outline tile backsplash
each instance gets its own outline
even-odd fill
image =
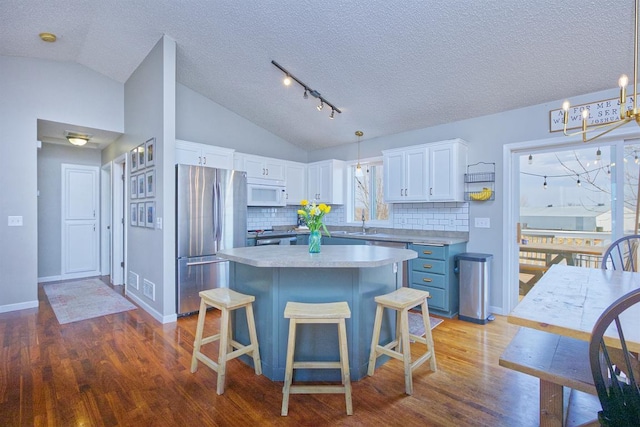
[[[392,204],[393,229],[401,229],[435,231],[448,231],[469,232],[469,203],[463,202],[427,203],[414,203]],[[264,207],[248,207],[247,224],[248,229],[263,229],[296,224],[298,206],[268,208]],[[345,206],[332,205],[332,212],[324,218],[327,225],[340,226],[354,225],[353,223],[349,224],[345,221]]]

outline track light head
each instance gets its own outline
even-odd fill
[[[324,105],[324,101],[322,99],[320,103],[317,107],[318,111],[321,111],[323,109]]]
[[[283,80],[283,82],[285,86],[289,86],[291,83],[291,77],[287,74]]]
[[[303,97],[303,99],[308,99],[308,91],[309,90],[305,89]]]
[[[329,117],[330,119],[334,119],[335,109],[332,109]]]

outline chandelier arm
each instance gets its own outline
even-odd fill
[[[578,135],[591,133],[600,129],[612,127],[611,131],[612,130],[632,120],[635,117],[628,116],[623,119],[619,119],[615,121],[610,122],[595,126],[589,127],[586,132],[581,130],[573,132],[568,134],[566,127],[565,127],[563,132],[565,136],[571,137]]]
[[[631,120],[629,119],[615,124],[616,125],[610,125],[607,129],[602,132],[595,135],[587,139],[587,134],[588,134],[598,129],[600,129],[607,127],[603,125],[593,128],[587,132],[578,132],[583,134],[583,142],[585,143],[590,142],[622,126]]]

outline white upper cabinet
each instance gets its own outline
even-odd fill
[[[430,154],[429,177],[430,186],[429,197],[430,201],[464,201],[464,177],[467,161],[467,145],[461,140],[453,140],[445,142],[431,145],[429,149]]]
[[[467,147],[463,140],[456,139],[432,144],[425,144],[383,151],[385,201],[389,203],[440,201],[464,201],[463,184],[463,177],[467,159]]]
[[[234,150],[220,147],[180,140],[176,140],[176,154],[175,158],[177,164],[184,164],[226,169],[234,169]]]
[[[428,150],[422,146],[415,148],[408,148],[389,150],[383,151],[384,176],[384,189],[386,202],[400,202],[423,201],[427,194],[427,173],[428,169],[427,156]]]
[[[336,204],[340,205],[344,203],[344,175],[345,169],[343,161],[335,160],[328,160],[324,161],[307,164],[308,189],[306,198],[311,202],[321,203]]]
[[[307,168],[306,164],[302,163],[287,161],[285,167],[286,199],[286,205],[299,205],[300,201],[307,198]]]
[[[234,168],[238,170],[243,170],[247,172],[247,177],[277,180],[285,181],[285,161],[277,159],[240,153],[235,153],[234,160]]]

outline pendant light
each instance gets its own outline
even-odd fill
[[[358,130],[358,131],[354,132],[357,137],[358,158],[355,172],[355,176],[357,177],[361,177],[363,176],[363,172],[360,163],[360,139],[363,135],[363,132]]]

